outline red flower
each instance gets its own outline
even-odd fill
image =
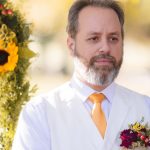
[[[4,9],[4,11],[3,9],[1,13],[4,15],[13,15],[13,11],[10,9]]]
[[[4,7],[1,3],[0,5],[0,9],[1,11]]]
[[[7,15],[7,10],[2,10],[1,14],[2,12],[2,15]]]
[[[121,145],[119,145],[127,148],[130,148],[128,147],[132,146],[132,142],[133,142],[137,141],[138,137],[138,133],[131,130],[132,129],[128,129],[123,131],[122,130],[120,137],[122,141]]]
[[[7,12],[8,15],[13,15],[13,11],[10,9],[8,9]]]

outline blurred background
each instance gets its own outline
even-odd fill
[[[29,46],[33,51],[37,53],[37,56],[31,60],[32,65],[29,69],[29,77],[32,85],[37,84],[38,89],[36,94],[46,92],[60,85],[70,79],[72,75],[73,69],[73,65],[71,56],[69,56],[69,51],[66,45],[66,41],[67,35],[65,30],[67,22],[67,18],[68,10],[73,1],[74,0],[12,0],[15,4],[21,11],[25,17],[28,23],[33,23],[33,33],[31,37],[32,41]],[[150,0],[120,0],[125,11],[126,18],[125,29],[124,56],[124,61],[119,75],[116,82],[129,88],[139,92],[150,96]]]

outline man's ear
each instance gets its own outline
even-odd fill
[[[67,41],[67,45],[70,51],[70,53],[73,57],[74,56],[75,48],[75,40],[69,35],[68,34]]]

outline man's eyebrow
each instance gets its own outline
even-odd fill
[[[120,34],[120,32],[116,31],[114,32],[109,33],[109,35],[115,35],[119,36]]]
[[[98,35],[102,35],[102,33],[100,32],[90,31],[92,32],[87,33],[87,36]],[[108,35],[115,35],[119,36],[120,34],[120,32],[119,31],[116,31],[108,33]]]
[[[101,35],[103,33],[92,31],[88,33],[86,34],[88,35]]]

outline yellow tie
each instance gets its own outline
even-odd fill
[[[102,93],[95,93],[89,96],[89,100],[94,104],[91,114],[91,116],[96,126],[103,138],[104,138],[106,128],[107,124],[106,120],[105,115],[101,107],[101,105],[102,101],[106,98],[105,97]]]

